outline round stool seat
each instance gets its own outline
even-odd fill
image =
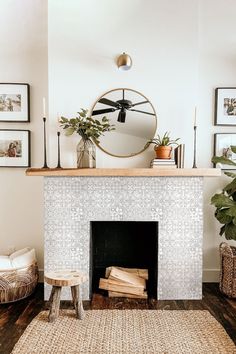
[[[83,273],[81,271],[67,270],[62,270],[58,271],[55,271],[46,273],[45,276],[45,280],[49,285],[61,287],[66,286],[70,286],[68,287],[80,285],[86,281],[87,281],[87,276]]]

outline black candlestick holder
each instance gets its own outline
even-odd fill
[[[58,153],[58,161],[57,168],[63,168],[61,167],[60,154],[60,132],[57,132],[57,137],[58,137],[57,141]]]
[[[43,168],[49,168],[47,164],[47,151],[46,136],[46,119],[47,118],[43,117],[44,129],[44,163]]]
[[[196,136],[197,126],[194,126],[194,151],[193,164],[192,168],[197,168],[196,161]]]

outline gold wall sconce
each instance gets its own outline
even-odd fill
[[[124,52],[122,52],[124,53],[120,55],[117,60],[117,65],[119,69],[119,70],[126,71],[130,69],[131,69],[132,65],[132,60],[130,56]]]

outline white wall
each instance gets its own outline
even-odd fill
[[[180,0],[170,1],[162,0],[145,2],[140,0],[119,1],[71,0],[67,1],[59,0],[50,0],[49,5],[48,39],[50,115],[54,140],[51,140],[51,151],[55,150],[57,112],[66,115],[74,115],[81,107],[90,109],[98,97],[103,93],[113,88],[124,87],[132,88],[141,92],[150,99],[156,109],[158,117],[158,130],[163,131],[170,130],[175,137],[183,137],[186,141],[187,151],[186,161],[190,163],[192,151],[192,144],[191,139],[185,139],[191,130],[194,108],[196,101],[197,69],[197,0]],[[149,166],[153,153],[147,153],[128,159],[112,158],[98,150],[97,166],[102,167],[134,167]],[[63,138],[64,153],[62,158],[63,166],[75,165],[75,146],[78,138]],[[116,66],[115,58],[124,51],[129,53],[133,59],[132,71],[124,72],[119,71]],[[52,165],[56,164],[55,156],[51,156]]]
[[[186,144],[186,167],[191,167],[193,149],[192,132],[194,105],[198,105],[198,167],[211,167],[210,161],[213,151],[213,132],[234,131],[235,128],[213,127],[213,98],[214,88],[220,86],[235,86],[236,63],[234,34],[236,25],[234,19],[236,5],[234,0],[150,0],[145,2],[141,0],[100,1],[90,0],[50,0],[48,6],[48,74],[49,86],[50,152],[49,161],[51,168],[57,164],[56,149],[57,114],[74,115],[81,107],[90,108],[99,96],[106,91],[118,87],[129,87],[141,92],[151,100],[158,114],[158,132],[171,131],[173,137],[181,137],[181,141]],[[13,40],[19,39],[21,45],[9,46],[9,40],[4,39],[1,63],[6,69],[2,74],[2,81],[18,81],[29,82],[32,86],[31,105],[32,123],[24,125],[33,131],[32,143],[33,159],[33,166],[42,166],[42,144],[41,99],[47,93],[47,74],[46,1],[28,0],[19,1],[11,0],[2,4],[0,25],[3,32]],[[23,170],[9,169],[0,169],[1,184],[7,187],[1,190],[0,221],[1,248],[6,249],[12,246],[20,247],[29,244],[36,247],[40,258],[40,266],[42,266],[43,253],[42,179],[25,177]],[[210,179],[205,181],[205,207],[204,262],[207,280],[215,279],[219,267],[217,247],[221,239],[217,236],[219,227],[213,216],[214,209],[209,204],[210,196],[225,183],[225,177],[220,179]],[[97,149],[97,167],[147,167],[153,154],[151,149],[141,155],[128,159],[113,158]],[[62,137],[62,163],[64,167],[76,165],[75,147],[79,137]],[[133,68],[127,72],[118,71],[114,59],[124,50],[133,57]],[[16,205],[17,211],[12,218],[12,205]],[[0,128],[10,127],[5,123],[1,123]],[[22,127],[20,124],[11,126]]]
[[[214,89],[217,87],[236,87],[236,59],[235,46],[236,42],[235,38],[236,26],[235,18],[236,4],[234,0],[206,0],[208,1],[201,0],[199,3],[199,98],[199,114],[201,118],[201,126],[199,123],[199,142],[198,146],[199,156],[199,163],[203,166],[207,166],[213,154],[213,133],[228,132],[236,133],[236,127],[221,127],[213,125],[214,117]],[[204,250],[204,256],[205,280],[209,275],[211,269],[211,272],[212,279],[217,279],[217,272],[212,271],[219,268],[219,256],[217,250],[218,244],[225,239],[218,236],[220,227],[219,223],[214,219],[214,207],[209,205],[210,197],[222,188],[230,179],[224,175],[220,178],[205,179],[205,205],[204,203],[205,215]]]
[[[32,138],[31,153],[33,166],[42,166],[42,97],[47,95],[47,1],[35,0],[8,0],[6,1],[1,1],[0,22],[0,30],[1,36],[0,43],[1,53],[0,57],[1,77],[0,82],[18,82],[29,83],[31,91],[30,95],[31,123],[6,123],[0,122],[0,129],[27,129],[31,130]],[[43,268],[43,198],[42,194],[43,180],[40,178],[33,178],[25,177],[25,168],[0,168],[0,253],[7,253],[13,249],[17,249],[27,246],[31,246],[36,248],[40,267]]]

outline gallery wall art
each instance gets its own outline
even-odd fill
[[[29,84],[19,83],[0,83],[0,122],[29,122],[30,120],[29,92]]]
[[[30,167],[30,132],[31,131],[27,130],[0,129],[0,167]]]

